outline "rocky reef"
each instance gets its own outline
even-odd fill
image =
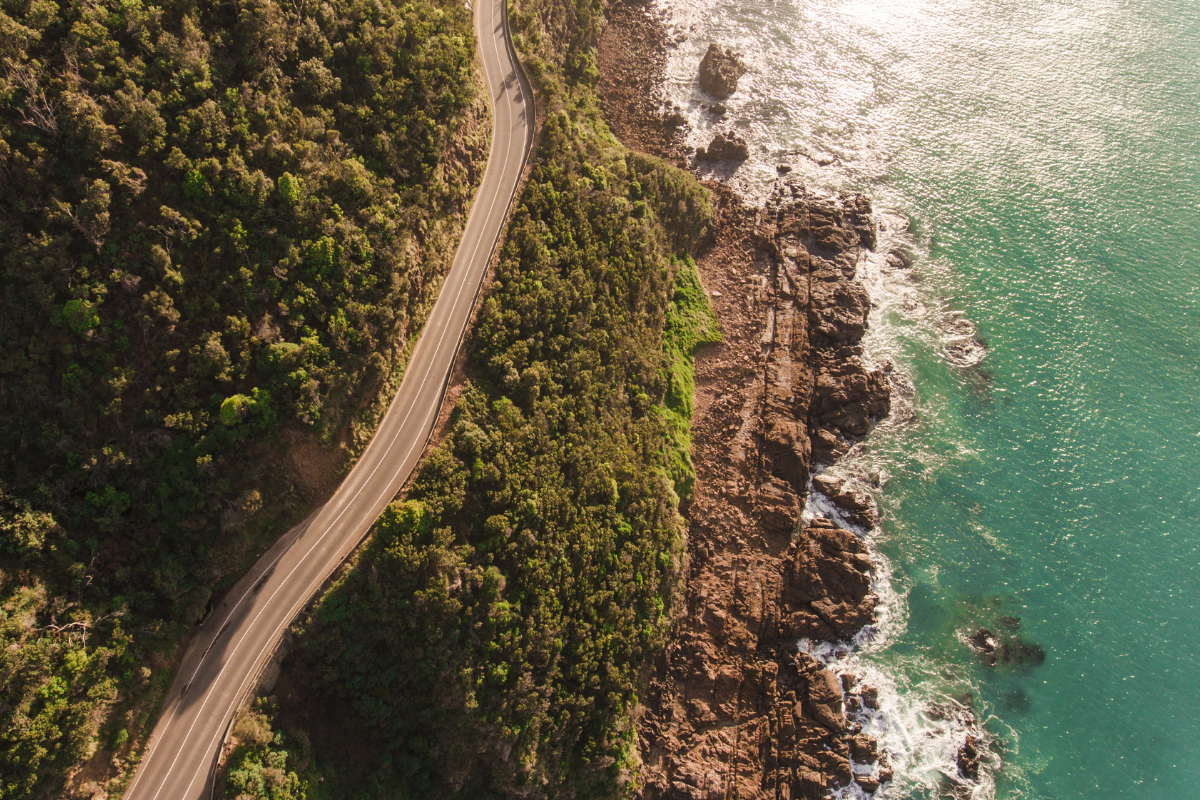
[[[782,184],[765,209],[755,212],[726,190],[719,190],[718,227],[712,249],[699,264],[727,340],[698,358],[694,456],[698,474],[695,497],[688,511],[691,566],[677,632],[650,682],[638,728],[643,798],[818,798],[853,782],[870,792],[892,778],[887,758],[846,712],[875,704],[877,690],[837,676],[797,642],[845,642],[874,621],[878,599],[871,591],[873,566],[865,539],[827,519],[802,519],[812,468],[839,456],[890,408],[887,376],[863,362],[861,344],[871,303],[854,275],[862,250],[875,244],[870,205],[866,197],[817,197],[797,184]],[[868,497],[848,489],[828,495],[867,523],[875,517]]]

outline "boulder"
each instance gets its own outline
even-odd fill
[[[675,130],[687,126],[687,119],[680,109],[675,108],[664,115],[663,120],[664,127],[669,130]]]
[[[845,726],[842,691],[836,676],[830,670],[822,668],[810,677],[804,710],[806,716],[832,732],[841,732]]]
[[[975,737],[968,735],[957,753],[956,763],[960,776],[969,781],[978,782],[981,762],[981,758],[978,747],[978,743]]]
[[[836,429],[846,436],[857,438],[869,433],[871,422],[889,414],[891,400],[890,385],[885,374],[878,370],[868,370],[858,359],[850,360],[832,360],[819,364],[810,411],[810,425]],[[813,456],[817,461],[817,441],[813,430]],[[846,501],[851,502],[848,495]]]
[[[892,269],[907,269],[911,267],[913,260],[913,252],[907,248],[896,248],[888,252],[886,259],[887,266]]]
[[[745,161],[749,156],[749,150],[746,142],[741,137],[731,133],[720,132],[716,134],[707,148],[699,148],[696,153],[696,158],[701,161]]]
[[[867,327],[870,299],[864,287],[858,282],[846,279],[842,272],[831,265],[824,265],[812,270],[810,282],[811,306],[809,315],[810,335],[818,343],[831,345],[844,344],[856,344],[862,339]]]
[[[718,99],[726,98],[736,91],[738,80],[746,70],[734,51],[724,49],[712,42],[701,61],[699,68],[699,82],[704,91]]]
[[[862,790],[867,793],[875,793],[880,787],[880,779],[868,775],[859,775],[855,777],[855,781]]]
[[[851,532],[837,527],[829,520],[815,519],[804,530],[787,555],[781,600],[785,612],[781,617],[781,639],[807,637],[831,641],[848,639],[874,620],[878,599],[871,591],[872,564],[865,543]]]
[[[839,507],[846,519],[863,528],[871,528],[877,523],[877,517],[873,502],[868,495],[850,488],[843,480],[822,475],[817,475],[812,478],[814,488],[823,494]]]
[[[877,742],[867,734],[859,733],[849,738],[850,753],[855,762],[861,764],[875,764],[879,758]]]
[[[846,214],[849,224],[858,235],[860,243],[866,248],[873,249],[877,242],[877,232],[870,197],[859,193],[848,199],[846,203]]]

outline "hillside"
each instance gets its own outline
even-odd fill
[[[185,630],[256,554],[327,489],[371,430],[448,263],[486,149],[486,104],[476,87],[471,19],[461,4],[445,2],[169,2],[152,6],[133,0],[58,5],[47,0],[0,2],[0,638],[0,799],[60,795],[119,782],[171,673],[171,658]]]
[[[639,702],[643,671],[663,646],[683,566],[684,522],[677,507],[690,490],[691,352],[719,334],[690,257],[710,214],[708,193],[687,173],[626,149],[611,136],[597,106],[594,47],[603,24],[602,7],[549,1],[516,4],[512,14],[515,37],[547,113],[528,183],[520,196],[489,292],[467,345],[466,380],[445,441],[430,453],[412,486],[383,516],[365,548],[308,620],[273,696],[244,718],[226,786],[227,797],[609,797],[629,794],[636,771],[632,716]]]

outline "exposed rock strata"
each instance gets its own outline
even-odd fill
[[[736,91],[738,82],[745,69],[737,55],[731,50],[727,50],[712,42],[699,64],[699,81],[703,90],[719,100],[725,99]]]
[[[862,435],[889,406],[889,385],[884,374],[866,367],[860,346],[870,301],[854,277],[861,250],[874,240],[867,198],[817,198],[789,185],[757,216],[725,190],[718,190],[718,230],[713,249],[699,261],[727,340],[698,358],[694,457],[699,478],[689,512],[691,568],[677,634],[652,679],[638,726],[644,798],[817,798],[853,782],[870,792],[891,778],[885,755],[846,713],[877,704],[877,689],[842,680],[795,644],[801,639],[831,642],[848,639],[873,621],[878,600],[871,591],[872,563],[864,540],[827,520],[800,521],[813,461],[828,461]]]
[[[871,592],[872,565],[863,539],[825,519],[801,523],[811,469],[843,454],[890,407],[887,376],[863,363],[861,345],[871,301],[854,277],[861,250],[876,246],[870,203],[866,197],[818,198],[788,184],[764,210],[749,209],[726,187],[713,183],[715,215],[712,236],[698,263],[726,338],[697,355],[693,453],[698,479],[688,514],[690,567],[681,617],[671,644],[649,676],[637,725],[643,798],[817,798],[853,782],[870,792],[892,779],[887,755],[852,722],[857,712],[878,707],[878,689],[835,674],[795,645],[801,637],[821,642],[847,639],[873,620],[878,600]],[[638,2],[614,3],[599,52],[600,88],[605,115],[617,136],[629,146],[681,163],[682,121],[654,101],[663,76],[665,27]],[[843,517],[866,528],[875,518],[869,498],[826,477],[823,492],[846,510]],[[723,142],[703,153],[727,160]]]

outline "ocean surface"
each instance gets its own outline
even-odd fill
[[[980,783],[954,796],[1103,800],[1200,797],[1200,2],[1090,0],[850,0],[659,0],[673,31],[667,96],[688,111],[695,145],[705,145],[716,129],[736,129],[750,141],[753,158],[726,179],[753,197],[767,192],[782,162],[814,188],[866,191],[886,225],[879,249],[911,249],[912,269],[889,269],[880,252],[861,268],[877,303],[867,344],[871,359],[898,367],[896,412],[837,469],[879,484],[884,523],[871,536],[885,570],[879,584],[888,608],[879,629],[833,660],[883,687],[883,712],[867,722],[886,742],[898,775],[886,798],[928,798],[953,793],[954,756],[967,734],[979,737],[989,753]],[[713,120],[695,83],[696,66],[711,40],[734,47],[749,66],[724,120]],[[995,634],[1026,662],[985,666],[966,642],[981,627]]]

